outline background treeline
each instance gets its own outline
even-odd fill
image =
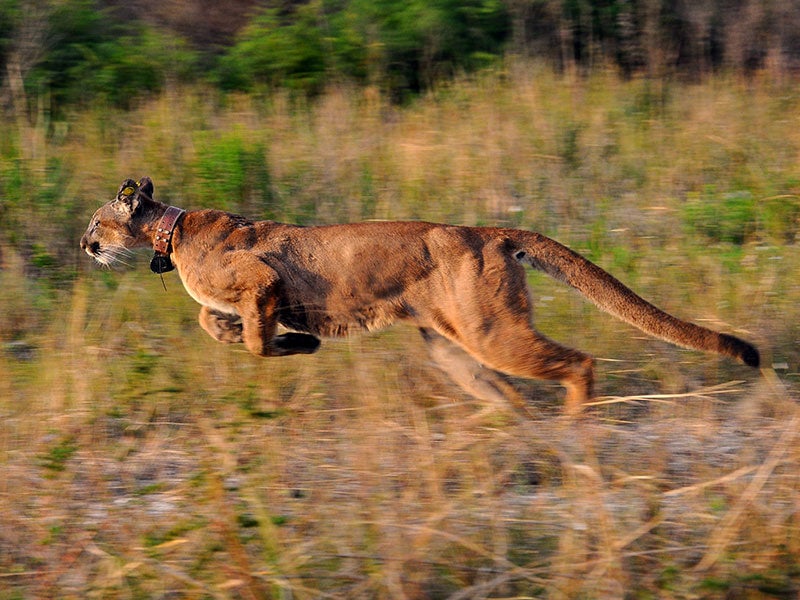
[[[179,81],[203,81],[230,91],[279,86],[314,94],[331,82],[344,80],[374,85],[398,100],[424,89],[442,77],[492,64],[507,52],[547,60],[560,69],[615,65],[626,76],[638,73],[661,76],[678,72],[691,78],[724,68],[747,74],[765,67],[784,73],[800,66],[800,0],[694,0],[263,0],[0,0],[0,57],[2,86],[0,96],[6,108],[47,91],[54,106],[99,100],[126,108],[135,98]]]

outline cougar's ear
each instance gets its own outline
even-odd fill
[[[152,199],[154,192],[154,186],[152,181],[150,177],[145,176],[140,179],[139,183],[139,192],[143,194],[147,199]]]
[[[114,201],[115,205],[122,210],[131,214],[135,212],[139,205],[139,184],[131,179],[126,179],[121,184]]]

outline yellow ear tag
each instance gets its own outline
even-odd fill
[[[129,186],[129,187],[124,188],[121,193],[125,196],[130,196],[135,192],[134,188]]]

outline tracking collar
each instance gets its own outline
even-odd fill
[[[186,211],[174,206],[169,206],[159,222],[156,231],[153,244],[154,254],[150,264],[150,270],[157,274],[162,274],[170,271],[175,268],[170,258],[172,235],[179,219]]]

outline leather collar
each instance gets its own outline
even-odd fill
[[[178,220],[178,218],[186,211],[174,206],[168,206],[157,227],[153,245],[155,252],[166,255],[170,254],[170,248],[172,236]]]
[[[158,223],[153,243],[154,255],[150,266],[152,271],[159,274],[173,270],[174,266],[169,257],[171,250],[171,242],[175,228],[179,219],[186,211],[174,206],[169,206]]]

